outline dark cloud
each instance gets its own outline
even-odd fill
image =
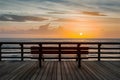
[[[38,29],[34,29],[22,30],[16,29],[18,30],[8,30],[0,29],[0,33],[5,34],[33,34],[46,35],[51,35],[49,34],[53,35],[56,34],[54,35],[61,33],[59,32],[63,32],[63,28],[61,27],[55,28],[51,28],[52,26],[51,27],[50,23],[47,24],[39,26],[39,28]]]
[[[37,1],[37,2],[51,1],[51,2],[61,2],[65,0],[34,0],[34,1]],[[20,1],[27,1],[28,3],[29,1],[33,1],[33,0],[20,0]],[[19,0],[18,0],[19,1]]]
[[[15,15],[7,14],[4,14],[0,15],[0,21],[12,21],[19,22],[32,21],[43,21],[48,19],[46,19],[41,17],[29,16],[23,16]]]
[[[60,19],[55,20],[53,21],[64,22],[79,22],[79,20],[71,19],[60,18]]]
[[[54,35],[58,34],[64,30],[63,27],[53,28],[52,29],[49,27],[52,27],[49,22],[48,24],[42,25],[38,28],[40,29],[32,29],[25,31],[29,33],[36,34],[37,33],[38,34],[45,35],[54,34]]]
[[[65,12],[48,12],[48,14],[65,14]]]
[[[82,13],[86,15],[97,16],[107,16],[107,15],[97,12],[84,11]]]

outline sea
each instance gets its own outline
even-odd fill
[[[114,39],[110,38],[108,39],[106,38],[101,38],[97,39],[99,38],[89,39],[85,39],[71,38],[0,38],[0,42],[120,42],[120,38],[115,38],[117,39],[112,38]],[[19,49],[2,49],[2,52],[12,52],[10,53],[15,52],[17,53],[12,54],[6,53],[7,54],[2,54],[3,57],[10,56],[15,56],[13,57],[17,56],[16,57],[22,56],[21,55],[16,52],[21,52],[20,51]],[[115,48],[120,48],[120,44],[116,45],[105,45],[101,46],[103,47],[112,48],[110,47]],[[106,50],[101,51],[103,52],[113,52],[113,53],[115,52],[120,53],[120,49],[115,49],[117,50],[108,50],[110,51]],[[7,48],[12,47],[21,47],[18,45],[13,45],[7,44],[2,46],[3,48],[5,47],[9,47]],[[120,57],[120,54],[114,54],[116,55],[112,54],[114,55],[108,54],[108,55],[106,54],[102,56],[115,56]],[[16,59],[10,58],[5,58],[2,60],[21,60],[18,58],[14,58]],[[98,54],[88,54],[90,55],[86,55],[89,56],[98,56]],[[93,49],[89,50],[89,52],[96,52],[99,50],[91,50]],[[96,47],[96,44],[95,46],[93,45],[85,45],[83,46]],[[24,54],[25,58],[27,56],[33,56],[30,54]],[[30,52],[30,49],[25,49],[27,50],[23,50],[26,52]],[[65,56],[76,56],[74,55],[62,55]],[[56,55],[52,55],[53,58],[53,56],[58,56]],[[45,55],[47,56],[51,56],[51,55]],[[69,46],[73,46],[71,45],[66,45]],[[25,60],[29,60],[31,59],[27,59]],[[91,60],[90,58],[89,60]],[[108,58],[107,60],[109,60]],[[114,60],[116,60],[115,58]],[[120,60],[119,58],[118,60]]]
[[[76,38],[0,38],[0,42],[120,42],[120,38],[90,38],[86,39]]]

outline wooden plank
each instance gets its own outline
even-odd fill
[[[101,76],[103,79],[107,79],[107,80],[113,80],[114,78],[115,80],[119,80],[119,78],[117,78],[116,76],[114,76],[114,73],[112,72],[112,73],[110,73],[111,72],[109,68],[110,66],[105,69],[105,67],[102,62],[100,62],[98,63],[97,61],[96,63],[94,62],[94,63],[92,63],[93,65],[92,65],[88,63],[86,65],[88,65],[90,69],[93,70],[93,71],[96,70],[96,74],[97,76]],[[93,66],[93,65],[95,65]],[[99,70],[98,69],[99,68]],[[94,70],[93,69],[94,69]],[[119,70],[119,69],[118,69]],[[104,75],[103,75],[104,74]]]
[[[49,67],[48,62],[44,62],[43,65],[43,67],[39,68],[39,71],[35,73],[35,74],[32,78],[31,80],[41,80],[41,79],[44,74],[45,70]]]
[[[20,68],[20,65],[21,65],[21,67],[24,66],[23,64],[22,66],[20,62],[15,63],[17,62],[13,63],[15,62],[11,63],[11,62],[4,63],[6,62],[4,62],[0,63],[0,64],[4,64],[2,66],[4,67],[0,67],[0,80],[6,80],[6,79],[11,77],[9,76],[13,77],[10,75],[16,75],[14,74],[12,73],[15,72]],[[11,66],[12,66],[12,67],[11,68]]]
[[[22,73],[22,77],[20,74],[19,77],[20,75],[19,80],[30,80],[35,73],[38,68],[38,64],[34,63],[33,64],[29,65],[31,64],[27,64],[30,66],[23,71],[24,73]],[[16,78],[15,80],[17,80]],[[26,72],[24,72],[24,71],[25,71]],[[17,78],[18,78],[18,77],[17,76]]]
[[[47,76],[48,76],[48,72],[50,68],[50,64],[49,62],[47,66],[45,70],[44,68],[44,71],[41,77],[42,78],[38,78],[35,80],[46,80]],[[39,76],[39,75],[38,74],[38,76]]]
[[[92,68],[95,70],[93,70],[86,64],[81,64],[85,67],[83,67],[85,71],[84,72],[88,73],[87,76],[87,78],[90,78],[92,80],[103,80],[104,78],[101,73],[101,75],[97,75],[100,74],[96,71],[100,69],[98,69],[97,70],[93,68],[96,67],[97,68],[93,63]]]
[[[68,70],[69,70],[70,75],[67,76],[71,76],[71,80],[77,80],[77,78],[75,74],[73,69],[72,68],[72,67],[70,63],[72,62],[66,62]]]
[[[54,67],[53,69],[54,64],[53,60],[52,62],[49,62],[50,66],[48,71],[47,72],[47,76],[45,80],[52,80],[53,71]]]
[[[6,70],[3,70],[6,71],[7,70],[8,72],[10,68],[12,71],[11,72],[6,74],[6,75],[1,78],[1,80],[9,80],[7,79],[11,80],[15,80],[13,79],[18,76],[20,72],[24,70],[23,66],[24,68],[26,64],[21,64],[23,65],[20,64],[15,65],[11,63],[12,64],[8,64],[9,66],[9,68],[6,67]],[[13,66],[17,66],[18,65],[18,67],[16,68]],[[11,68],[14,67],[14,70]],[[21,75],[21,74],[20,73],[20,75]]]
[[[43,73],[47,66],[47,62],[44,62],[43,68],[42,66],[40,69],[38,64],[38,68],[35,69],[37,69],[35,73],[32,75],[31,79],[28,80],[36,80],[37,78],[40,79],[41,77],[42,72]]]
[[[60,53],[63,54],[77,54],[79,52],[77,51],[72,51],[68,50],[70,51],[61,51]],[[59,52],[60,51],[42,51],[43,54],[59,54]],[[81,54],[88,54],[88,51],[80,51]],[[36,54],[39,52],[36,51],[32,53]]]
[[[61,62],[61,68],[62,78],[61,76],[62,80],[67,80],[67,77],[65,68],[63,62]]]
[[[120,67],[118,68],[118,67],[113,65],[110,63],[102,62],[101,64],[97,64],[104,70],[102,71],[106,71],[106,73],[107,73],[112,76],[109,77],[113,76],[112,77],[117,80],[119,77],[120,79],[120,71],[118,69],[120,69]],[[119,65],[120,66],[120,62]],[[110,66],[112,67],[109,67]],[[116,77],[117,77],[117,78],[116,79]]]
[[[61,62],[57,62],[57,80],[62,80],[62,71],[61,66]]]
[[[76,49],[84,50],[88,50],[90,48],[86,47],[42,47],[42,49],[43,51],[48,50],[60,50],[58,49],[65,50],[78,50]],[[37,50],[41,47],[31,47],[31,51],[39,51]]]
[[[31,61],[23,62],[17,62],[13,61],[9,62],[3,61],[5,62],[0,62],[0,80],[47,80],[45,79],[54,80],[69,80],[67,79],[74,80],[119,80],[120,78],[120,65],[119,61],[115,62],[115,61],[112,62],[108,61],[102,62],[104,61],[98,62],[93,61],[95,62],[89,61],[82,61],[82,65],[80,69],[77,66],[76,62],[73,61],[69,62],[62,62],[64,61],[58,62],[50,62],[52,61],[46,62],[46,60],[41,68],[38,68],[38,62],[29,62]]]
[[[68,68],[69,65],[67,65],[67,62],[64,62],[65,69],[66,73],[67,80],[72,80],[72,76]]]
[[[57,68],[58,62],[55,61],[53,67],[52,76],[51,80],[57,80]]]
[[[17,71],[14,76],[11,78],[9,79],[12,80],[28,80],[26,79],[27,77],[26,76],[30,73],[28,72],[30,68],[30,70],[32,70],[31,67],[32,63],[28,63],[26,64],[25,65],[25,66],[18,70],[17,69],[18,73]],[[29,77],[30,77],[30,76],[29,75]]]
[[[76,64],[76,62],[71,62],[69,63],[71,66],[73,76],[73,80],[81,80],[79,79],[83,80],[87,80],[82,72],[82,75],[80,69],[79,70]],[[81,68],[82,68],[82,67],[81,66]]]

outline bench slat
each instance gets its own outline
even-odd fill
[[[78,51],[60,51],[62,52],[56,51],[42,51],[41,54],[60,54],[58,53],[63,54],[78,54]],[[31,54],[39,54],[41,52],[37,51],[31,51]],[[88,51],[80,51],[80,54],[88,54]]]
[[[68,50],[73,49],[78,50],[76,49],[84,50],[88,50],[90,48],[86,47],[43,47],[40,49],[45,50],[59,50],[59,49],[63,50],[68,49]],[[31,47],[31,50],[39,50],[40,47]]]

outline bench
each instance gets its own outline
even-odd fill
[[[39,64],[40,68],[42,64],[42,59],[44,62],[44,59],[59,59],[57,60],[61,61],[61,59],[76,59],[76,60],[78,63],[78,67],[81,67],[81,59],[88,59],[87,54],[88,56],[88,49],[90,48],[86,47],[40,47],[32,46],[31,49],[32,58],[34,59],[38,59],[39,60]],[[77,56],[75,57],[68,56],[66,57],[62,57],[62,54],[74,54]],[[53,54],[58,54],[58,56],[56,57],[48,57],[44,56],[44,54],[47,55],[48,54],[52,55]],[[82,56],[85,55],[84,57]]]

